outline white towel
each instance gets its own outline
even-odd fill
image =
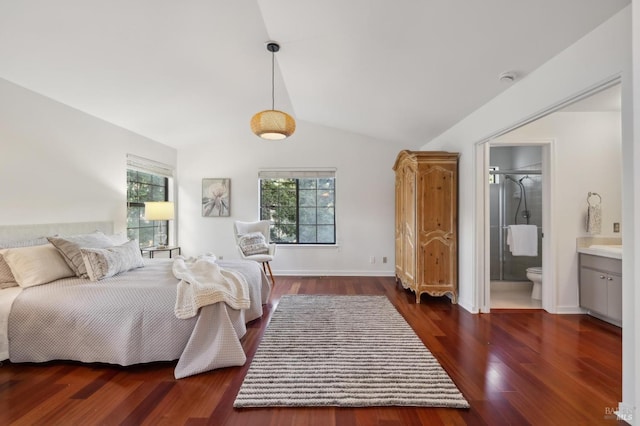
[[[510,225],[508,229],[507,238],[507,243],[513,256],[538,256],[538,246],[537,225]]]
[[[597,205],[589,205],[587,213],[586,226],[586,232],[593,234],[601,234],[601,207],[598,203]]]

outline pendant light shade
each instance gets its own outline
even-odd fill
[[[296,126],[295,120],[287,113],[274,109],[275,99],[274,79],[275,53],[279,51],[279,45],[274,42],[267,42],[267,50],[272,53],[272,109],[259,112],[252,117],[251,122],[251,129],[255,134],[263,139],[270,140],[281,140],[290,136],[294,133]]]
[[[264,139],[273,140],[281,140],[293,134],[296,127],[295,120],[287,113],[277,110],[264,110],[254,115],[251,121],[251,129],[256,135]]]

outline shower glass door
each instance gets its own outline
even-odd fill
[[[490,244],[491,248],[490,269],[490,280],[519,281],[527,281],[526,268],[542,265],[542,243],[541,239],[542,209],[542,176],[539,170],[519,170],[504,172],[492,172],[493,180],[490,186]],[[529,224],[538,226],[538,256],[512,256],[507,243],[507,234],[508,226],[513,224]]]

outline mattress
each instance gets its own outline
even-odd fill
[[[241,365],[247,361],[239,339],[246,333],[246,323],[262,316],[262,304],[268,300],[270,285],[263,271],[255,261],[219,261],[221,268],[233,270],[243,275],[249,285],[251,304],[248,310],[233,310],[222,302],[202,307],[196,318],[178,319],[174,313],[178,280],[171,273],[172,259],[145,259],[145,267],[137,269],[96,282],[81,278],[70,278],[58,280],[52,283],[24,289],[16,296],[8,318],[9,358],[12,362],[42,362],[54,360],[68,360],[126,365],[160,361],[178,360],[175,372],[176,379],[216,368]]]

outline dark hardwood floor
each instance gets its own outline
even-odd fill
[[[572,425],[625,424],[616,421],[613,412],[621,398],[621,329],[585,315],[551,315],[539,310],[472,315],[445,299],[424,297],[420,305],[415,304],[415,296],[395,284],[394,278],[350,277],[276,277],[277,282],[263,318],[252,323],[242,342],[249,358],[245,366],[218,370],[179,380],[173,378],[174,362],[131,367],[119,367],[59,362],[44,364],[13,364],[6,362],[0,367],[0,424],[64,424],[235,425],[477,425]],[[281,295],[296,294],[353,294],[386,295],[405,318],[447,371],[471,405],[471,409],[417,408],[411,407],[234,409],[232,405],[255,350]]]

